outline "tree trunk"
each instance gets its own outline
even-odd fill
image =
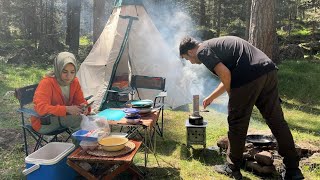
[[[105,15],[104,11],[105,9],[105,5],[106,1],[104,0],[94,0],[93,11],[93,42],[95,43],[98,39],[100,35],[103,30],[105,23],[104,25],[103,16]]]
[[[0,1],[0,33],[0,38],[4,40],[5,41],[9,41],[7,40],[11,39],[11,36],[9,28],[9,20],[8,16],[9,16],[10,5],[10,1],[6,0],[1,0],[3,1]]]
[[[36,35],[36,25],[37,21],[36,10],[36,2],[33,1],[35,0],[25,0],[27,1],[23,1],[23,9],[22,11],[24,15],[23,17],[23,21],[24,35],[26,39],[30,40],[34,40]]]
[[[249,36],[249,42],[261,50],[276,63],[279,61],[279,49],[276,36],[275,19],[275,1],[277,0],[271,0],[267,1],[263,0],[253,0],[252,3],[251,10],[251,14]]]
[[[205,18],[206,20],[205,15],[206,15],[205,10],[205,0],[201,0],[200,3],[200,24],[198,25],[202,26],[206,26],[206,25]]]
[[[246,12],[245,10],[246,14],[246,27],[245,36],[245,40],[248,40],[249,38],[249,32],[250,26],[251,22],[250,24],[251,7],[252,0],[246,0]]]
[[[217,12],[216,16],[217,20],[217,28],[216,26],[217,32],[217,37],[221,36],[220,35],[221,27],[221,0],[216,0],[217,8]]]
[[[55,0],[50,0],[49,13],[50,11],[49,15],[50,13],[49,19],[49,23],[50,21],[49,26],[48,33],[50,34],[54,34],[55,32],[55,22],[54,18],[55,18],[54,14],[55,10]]]
[[[66,44],[69,45],[69,50],[74,53],[77,54],[78,54],[79,45],[80,27],[80,20],[81,4],[81,0],[68,0],[67,3],[67,25]]]
[[[39,38],[38,40],[39,35],[37,34],[39,34],[38,27],[38,20],[37,9],[38,11],[37,6],[37,0],[33,0],[32,2],[33,2],[32,10],[30,11],[33,11],[33,17],[32,32],[32,36],[34,44],[34,47],[38,48],[37,47],[38,42]]]
[[[315,18],[313,18],[312,27],[312,35],[313,41],[316,41],[316,32],[315,34],[316,30],[317,22]],[[312,6],[314,9],[314,14],[317,14],[317,10],[316,1],[314,0],[312,0]]]
[[[44,12],[45,16],[44,19],[45,21],[45,25],[44,30],[46,31],[44,31],[47,36],[48,32],[48,7],[47,3],[48,5],[47,0],[45,0],[45,14]]]

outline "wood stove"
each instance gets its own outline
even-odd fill
[[[189,115],[189,119],[188,120],[187,119],[185,124],[187,132],[187,147],[190,147],[192,143],[193,144],[203,145],[205,150],[206,146],[206,128],[208,123],[205,119],[204,121],[203,118],[199,113],[199,95],[194,95],[193,98],[193,111],[192,115]]]

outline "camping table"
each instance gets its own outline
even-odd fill
[[[116,125],[124,127],[128,127],[130,128],[128,137],[133,134],[137,132],[141,129],[145,130],[144,131],[144,136],[143,140],[145,151],[145,167],[147,166],[148,150],[154,151],[152,152],[155,153],[156,145],[156,135],[153,136],[154,133],[152,132],[155,132],[155,126],[157,121],[160,114],[160,111],[153,111],[152,113],[146,114],[141,117],[141,123],[137,124],[131,124],[127,123],[126,118],[122,118],[122,119],[118,121],[109,120],[108,119],[109,125]],[[148,146],[148,143],[150,145],[150,149]],[[154,138],[153,140],[153,144],[152,142],[152,138]]]
[[[112,179],[119,174],[127,170],[131,172],[134,176],[138,176],[139,178],[143,179],[143,175],[134,168],[136,166],[132,163],[135,155],[140,147],[142,143],[142,142],[131,140],[129,140],[135,144],[135,149],[129,153],[121,156],[114,157],[110,157],[96,156],[90,155],[80,147],[75,150],[72,154],[68,156],[67,164],[71,167],[81,175],[87,179],[93,180],[96,179]],[[78,165],[80,162],[95,163],[103,164],[107,166],[114,165],[114,167],[117,167],[112,171],[110,173],[108,168],[105,172],[103,172],[97,177],[93,174],[85,170],[85,169]],[[108,173],[109,171],[109,174],[105,174]]]

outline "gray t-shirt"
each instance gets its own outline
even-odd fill
[[[214,67],[220,62],[224,64],[231,72],[231,88],[236,88],[241,86],[254,80],[270,71],[277,69],[276,65],[272,61],[271,59],[260,50],[252,45],[248,42],[238,37],[232,36],[223,36],[225,37],[214,38],[203,42],[198,49],[197,54],[198,58],[209,70],[215,74]]]

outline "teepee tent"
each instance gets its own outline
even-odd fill
[[[172,52],[173,47],[170,49],[153,23],[140,0],[116,0],[114,9],[103,31],[87,57],[81,65],[77,74],[85,96],[94,95],[94,99],[93,109],[98,110],[103,110],[109,93],[105,90],[118,89],[122,89],[128,87],[131,75],[138,75],[164,77],[166,78],[166,89],[168,94],[165,101],[166,105],[173,108],[190,103],[192,96],[187,85],[181,82],[183,74],[183,66],[176,54]],[[153,99],[155,94],[146,90],[141,90],[139,92],[141,99]]]

